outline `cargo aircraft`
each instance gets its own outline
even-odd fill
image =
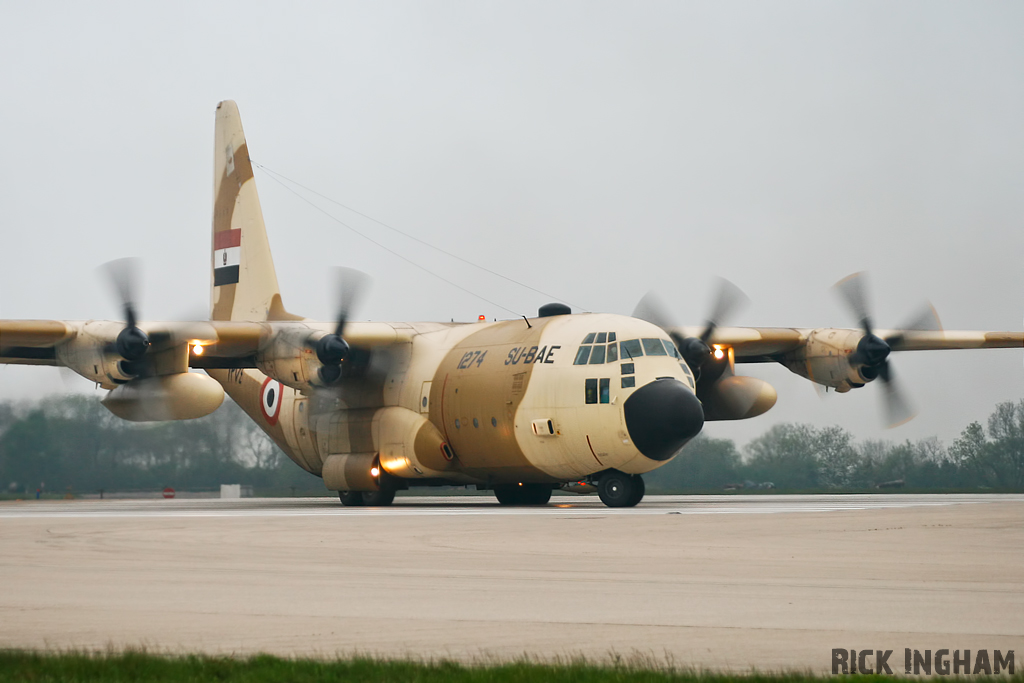
[[[931,312],[899,330],[874,329],[860,277],[850,277],[836,287],[860,323],[857,329],[739,328],[720,324],[745,297],[724,281],[707,322],[701,327],[671,326],[652,300],[645,300],[632,316],[596,313],[574,314],[563,304],[542,305],[536,317],[477,323],[349,322],[355,277],[343,276],[340,311],[335,322],[315,322],[289,312],[282,303],[238,107],[226,100],[216,110],[210,320],[195,322],[147,322],[137,317],[128,262],[108,264],[124,308],[124,321],[0,320],[0,363],[64,366],[110,391],[101,401],[115,416],[134,421],[193,419],[217,410],[226,392],[296,464],[321,478],[345,505],[388,505],[398,489],[433,485],[476,485],[507,505],[543,505],[555,489],[597,493],[608,507],[634,507],[645,494],[642,474],[665,464],[699,433],[706,420],[740,420],[763,414],[776,403],[776,391],[763,380],[735,374],[737,363],[775,362],[823,387],[842,393],[880,379],[890,422],[901,422],[912,415],[894,382],[889,357],[891,351],[1022,347],[1021,332],[942,332]]]

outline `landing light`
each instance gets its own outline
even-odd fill
[[[721,346],[715,345],[714,348],[713,355],[716,360],[720,360],[725,357],[725,352]]]
[[[193,354],[199,356],[203,354],[203,346],[199,344],[194,344],[193,347]]]
[[[377,467],[372,467],[370,471],[371,477],[375,477],[379,476],[379,468]]]

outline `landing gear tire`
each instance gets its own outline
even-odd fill
[[[391,504],[394,500],[396,493],[393,488],[382,488],[377,491],[367,492],[362,492],[363,505],[368,506],[386,506]]]
[[[551,486],[542,484],[515,484],[495,487],[494,492],[499,503],[503,505],[545,505],[549,502],[552,492]]]
[[[367,491],[362,493],[363,505],[370,506],[389,506],[394,501],[399,482],[385,471],[381,470],[379,474],[378,485],[379,487],[377,491]]]
[[[607,507],[632,507],[637,505],[643,497],[645,492],[645,486],[642,478],[638,475],[631,475],[616,471],[611,471],[602,475],[598,485],[598,493],[601,500]]]
[[[362,506],[364,503],[363,492],[355,491],[338,491],[339,498],[343,506]]]

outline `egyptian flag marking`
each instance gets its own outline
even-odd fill
[[[261,389],[261,411],[263,416],[269,425],[273,426],[277,424],[281,409],[282,395],[282,387],[281,383],[268,377],[263,383]]]
[[[218,286],[237,283],[239,279],[241,229],[232,229],[215,233],[214,238],[213,266],[214,270],[214,286]]]

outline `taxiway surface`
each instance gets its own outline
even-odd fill
[[[545,508],[505,508],[489,497],[399,498],[391,508],[343,508],[333,498],[285,499],[16,502],[0,503],[0,647],[100,648],[142,645],[159,650],[330,656],[355,652],[430,658],[592,657],[639,654],[682,665],[727,669],[828,668],[832,648],[892,649],[894,670],[899,673],[903,649],[1024,649],[1024,496],[891,496],[650,496],[635,510],[610,510],[593,498],[557,497]]]

